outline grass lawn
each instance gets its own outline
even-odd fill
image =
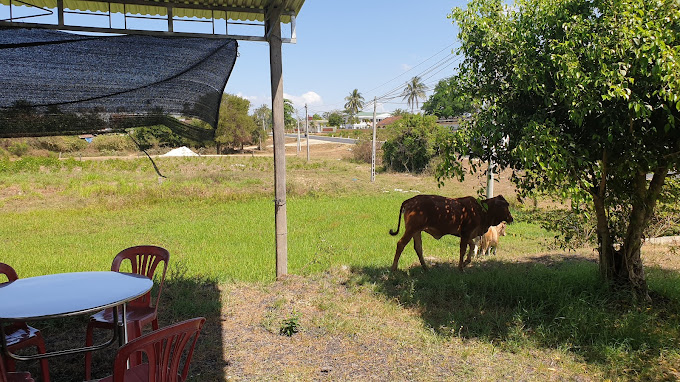
[[[398,273],[389,273],[397,238],[389,235],[387,230],[396,228],[400,202],[418,193],[435,193],[453,197],[476,194],[483,181],[475,178],[438,188],[432,175],[380,174],[372,184],[368,165],[348,162],[345,146],[314,145],[309,164],[302,155],[287,157],[288,262],[289,278],[275,282],[273,164],[271,157],[157,158],[157,163],[166,178],[159,180],[148,161],[142,158],[87,161],[42,159],[0,162],[0,260],[13,266],[22,277],[61,272],[108,269],[115,253],[131,245],[145,244],[161,245],[171,251],[170,269],[161,299],[160,320],[162,325],[201,315],[208,319],[191,367],[191,381],[263,380],[517,380],[671,380],[680,378],[680,263],[674,246],[645,246],[643,253],[654,303],[636,306],[627,296],[612,293],[599,281],[595,254],[589,249],[568,253],[548,249],[553,235],[522,216],[528,207],[517,202],[507,176],[502,176],[495,189],[510,201],[516,221],[501,240],[498,255],[475,260],[463,274],[457,271],[458,238],[447,236],[438,241],[424,234],[423,248],[433,270],[423,273],[411,245],[403,252]],[[50,348],[82,344],[86,317],[39,322]],[[54,381],[82,381],[82,357],[60,357],[49,362]],[[116,349],[95,353],[94,376],[106,376]],[[40,375],[36,363],[19,363],[19,367]]]

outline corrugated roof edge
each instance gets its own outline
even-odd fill
[[[205,12],[212,10],[220,12],[228,12],[228,20],[239,21],[264,21],[264,9],[269,1],[263,0],[201,0],[171,1],[119,0],[97,1],[75,0],[64,0],[64,7],[75,11],[106,12],[110,9],[108,4],[125,4],[127,13],[146,15],[155,15],[166,16],[167,12],[163,11],[168,5],[181,11],[177,16],[205,18]],[[305,0],[274,0],[274,4],[278,3],[286,7],[281,18],[281,23],[291,23],[291,16],[297,16]],[[33,6],[49,8],[55,8],[56,0],[23,0]],[[0,0],[1,5],[9,6],[11,0]],[[215,18],[225,18],[221,14]]]

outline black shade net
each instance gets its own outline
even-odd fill
[[[0,28],[0,137],[43,136],[118,131],[137,126],[164,124],[180,135],[197,140],[212,139],[216,125],[221,97],[237,56],[237,41],[229,39],[142,36],[138,35],[104,36],[79,35],[46,29]],[[180,116],[200,119],[208,123],[210,128],[202,128],[177,120]]]

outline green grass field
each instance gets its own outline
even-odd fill
[[[317,159],[309,163],[294,157],[288,158],[288,271],[295,279],[275,283],[273,171],[271,158],[252,157],[158,158],[158,164],[167,179],[159,180],[148,161],[140,158],[87,161],[27,158],[18,161],[0,160],[0,261],[11,264],[22,278],[51,273],[108,269],[115,253],[129,246],[143,244],[163,245],[172,255],[161,311],[163,324],[199,315],[209,317],[192,370],[194,381],[259,380],[319,380],[319,368],[336,361],[334,380],[486,380],[507,379],[536,380],[671,380],[680,378],[680,263],[674,246],[645,252],[653,304],[637,304],[627,295],[612,293],[599,279],[595,257],[589,248],[569,253],[548,250],[553,234],[522,218],[525,207],[516,202],[505,176],[496,188],[507,195],[517,220],[502,240],[498,255],[475,260],[463,274],[456,270],[459,238],[447,236],[438,241],[424,234],[425,257],[434,264],[430,272],[422,272],[411,245],[403,252],[398,273],[389,274],[397,238],[387,233],[396,227],[401,202],[419,192],[454,196],[474,195],[481,184],[477,178],[439,188],[431,175],[379,174],[375,183],[369,182],[368,166],[337,159]],[[80,359],[52,365],[56,381],[80,380]],[[303,330],[286,341],[278,335],[280,324],[298,321]],[[56,338],[65,323],[39,322],[42,329]],[[98,373],[105,372],[111,354],[98,355]],[[252,365],[281,361],[278,371]],[[341,356],[326,344],[343,343]],[[406,364],[413,364],[406,374],[394,374]],[[26,366],[36,375],[36,364]]]

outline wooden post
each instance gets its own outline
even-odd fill
[[[282,8],[271,7],[267,9],[266,20],[266,34],[270,49],[270,61],[272,105],[274,150],[275,192],[276,268],[276,276],[278,280],[287,274],[287,220],[286,197],[286,184],[284,118],[283,82],[282,73],[282,48],[280,17]]]

